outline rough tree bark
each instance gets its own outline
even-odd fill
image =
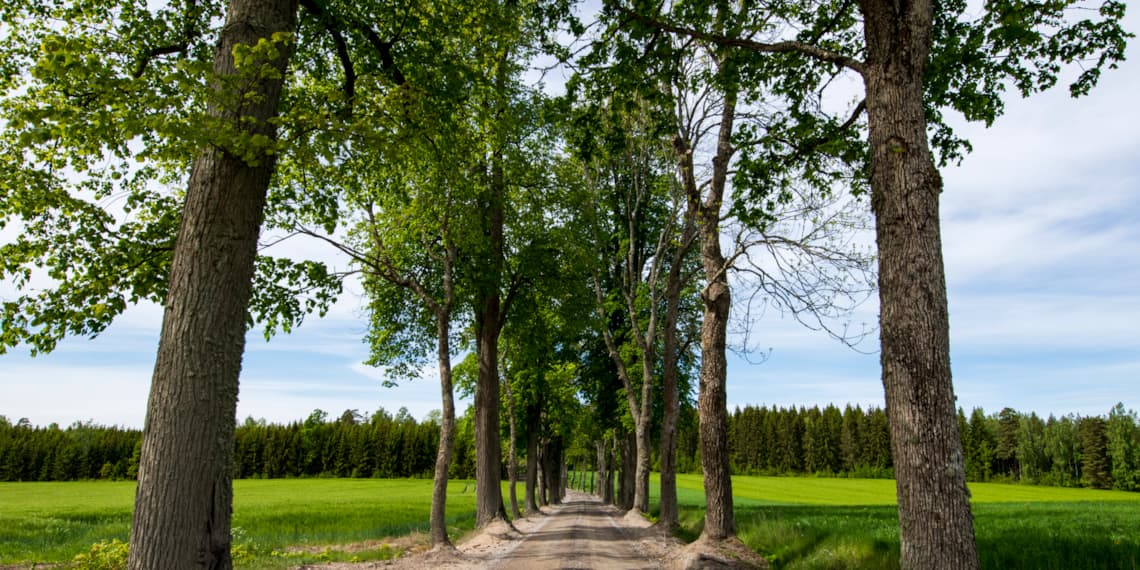
[[[478,367],[475,398],[476,488],[476,527],[482,527],[497,519],[507,519],[501,492],[501,452],[499,414],[498,344],[502,326],[501,288],[504,254],[504,215],[505,181],[501,153],[495,152],[492,160],[489,199],[486,209],[484,233],[490,245],[490,257],[484,269],[486,281],[481,285],[475,308],[475,330]]]
[[[266,195],[275,165],[273,155],[263,156],[255,166],[217,146],[208,146],[192,164],[183,213],[172,261],[160,340],[148,404],[130,542],[129,569],[231,569],[232,470],[236,406],[251,283]],[[253,45],[280,32],[292,33],[296,25],[297,0],[231,0],[215,53],[214,72],[220,77],[237,76],[232,53],[235,45]],[[271,118],[276,116],[290,50],[286,49],[272,64],[281,73],[252,80],[248,88],[259,96],[245,99],[239,108],[213,104],[209,112],[248,132],[276,137]]]
[[[928,0],[914,0],[901,3],[883,0],[860,0],[867,51],[864,75],[871,156],[872,207],[876,217],[879,271],[881,359],[899,503],[902,568],[975,568],[979,567],[955,408],[949,354],[949,322],[940,232],[939,204],[942,182],[929,147],[923,103],[923,79],[932,39],[933,4]]]
[[[707,507],[703,537],[720,540],[735,536],[735,530],[727,439],[726,358],[726,336],[731,297],[727,277],[727,264],[720,247],[720,213],[729,166],[734,150],[731,143],[736,103],[736,91],[730,87],[725,91],[711,180],[703,197],[695,179],[692,152],[687,139],[679,135],[673,141],[682,183],[690,203],[696,208],[701,258],[706,280],[705,288],[701,293],[704,309],[701,337],[701,362],[698,403],[700,447]]]

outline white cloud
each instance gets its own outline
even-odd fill
[[[974,350],[1034,352],[1065,350],[1140,350],[1140,338],[1136,334],[1137,319],[1140,315],[1140,295],[1118,297],[1092,294],[1070,293],[1022,294],[1006,291],[995,295],[974,294],[951,304],[951,338],[953,347]]]

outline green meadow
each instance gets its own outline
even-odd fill
[[[885,569],[898,567],[899,544],[894,480],[878,480],[777,477],[733,477],[735,515],[740,538],[779,569]],[[1140,493],[991,483],[970,483],[977,541],[983,569],[1140,569]],[[704,499],[700,475],[679,475],[678,480],[683,536],[695,539],[702,525]]]
[[[391,545],[379,539],[427,531],[431,480],[326,479],[236,480],[234,524],[238,568],[284,568],[328,560],[379,560],[397,555],[406,544]],[[898,560],[898,536],[893,481],[786,477],[735,477],[734,486],[738,530],[742,540],[766,556],[776,568],[895,568]],[[984,568],[1068,569],[1091,568],[1119,569],[1140,568],[1140,493],[996,484],[971,484],[979,548]],[[0,483],[0,564],[70,561],[101,541],[127,540],[134,482],[71,482],[67,483]],[[700,475],[682,475],[678,477],[684,536],[692,539],[700,532],[703,496]],[[473,527],[474,486],[459,480],[449,487],[449,513],[453,537]]]
[[[399,555],[401,547],[375,540],[428,531],[431,480],[415,479],[280,479],[235,481],[234,527],[236,563],[242,568],[281,568],[331,560],[377,560]],[[61,482],[57,483],[0,483],[0,564],[70,561],[102,541],[127,541],[135,482]],[[474,527],[474,484],[456,480],[449,485],[448,510],[452,536],[458,536]]]

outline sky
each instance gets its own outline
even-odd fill
[[[1027,100],[1008,99],[1006,114],[992,127],[960,125],[975,149],[960,166],[943,168],[942,224],[951,324],[951,358],[958,404],[968,411],[978,405],[992,414],[1007,406],[1026,413],[1103,415],[1119,401],[1132,410],[1140,406],[1140,107],[1133,102],[1140,91],[1140,52],[1134,39],[1122,68],[1106,74],[1090,96],[1074,101],[1063,87]],[[352,286],[326,318],[311,318],[292,334],[265,341],[257,329],[248,335],[237,415],[283,422],[303,419],[317,407],[335,416],[348,408],[370,413],[381,407],[393,412],[404,406],[417,419],[441,405],[436,370],[426,369],[423,378],[391,389],[381,386],[382,372],[362,364],[366,357],[364,301]],[[0,357],[0,415],[41,425],[89,420],[106,425],[142,427],[161,318],[161,308],[148,304],[131,309],[97,339],[68,338],[52,353],[32,358],[20,348]],[[876,336],[854,349],[771,312],[751,332],[758,346],[770,352],[761,364],[731,354],[728,375],[728,405],[883,405]],[[851,317],[855,325],[877,322],[877,304],[872,298]],[[294,244],[294,255],[330,255],[316,244]],[[12,286],[0,283],[0,299],[11,296]],[[1131,15],[1125,25],[1133,31],[1140,19]]]

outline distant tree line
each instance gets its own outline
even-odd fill
[[[729,442],[733,471],[739,474],[783,475],[788,474],[846,475],[851,477],[888,478],[893,475],[888,422],[886,413],[882,408],[874,407],[865,411],[859,406],[847,406],[842,412],[832,404],[821,410],[817,407],[807,408],[746,407],[736,409],[729,419]]]
[[[1140,491],[1140,428],[1135,411],[1125,411],[1123,404],[1117,404],[1106,418],[1097,416],[1082,417],[1066,416],[1059,418],[1051,416],[1044,420],[1035,414],[1021,414],[1007,407],[997,414],[988,416],[980,409],[974,409],[968,420],[960,411],[958,419],[966,455],[967,477],[977,481],[1016,481],[1036,484]]]
[[[47,427],[33,427],[26,418],[13,423],[4,416],[0,416],[0,481],[56,481],[135,478],[137,472],[142,434],[140,430],[101,426],[88,422],[76,422],[64,430],[54,423]]]
[[[356,410],[346,410],[340,417],[330,420],[326,412],[317,409],[303,422],[294,422],[287,425],[270,424],[250,418],[238,427],[235,436],[234,478],[324,477],[387,478],[430,477],[433,471],[439,436],[439,425],[432,421],[418,422],[402,407],[394,416],[382,408],[370,416],[361,414]]]
[[[348,410],[335,419],[322,410],[315,410],[306,420],[282,425],[249,418],[237,428],[235,438],[234,477],[240,478],[331,477],[431,477],[439,435],[439,425],[433,421],[418,422],[403,407],[394,415],[382,409],[371,415],[362,415],[356,410]],[[62,430],[56,423],[46,427],[33,427],[25,418],[15,423],[0,415],[0,481],[57,481],[103,479],[134,479],[138,470],[142,434],[140,430],[78,422]],[[474,471],[473,439],[469,421],[458,428],[461,436],[452,470],[454,477],[470,478]]]
[[[1042,419],[1034,413],[1023,414],[1009,408],[988,416],[980,407],[957,413],[969,480],[1140,491],[1140,424],[1135,413],[1117,404],[1106,417],[1072,415]],[[317,409],[304,421],[282,425],[249,418],[237,428],[234,475],[238,478],[325,477],[430,477],[433,468],[440,430],[433,416],[417,422],[403,407],[394,415],[382,409],[369,416],[350,409],[334,419]],[[838,476],[884,478],[893,476],[886,411],[879,407],[848,406],[842,410],[832,405],[823,408],[737,407],[729,417],[729,444],[734,474]],[[76,422],[64,430],[58,426],[34,427],[25,418],[15,423],[0,415],[0,481],[52,481],[135,478],[138,467],[141,431]],[[450,476],[463,480],[475,476],[473,415],[470,409],[457,423],[455,455]],[[700,471],[696,411],[686,406],[678,428],[678,467],[681,472]]]
[[[1135,413],[1118,404],[1106,416],[1066,416],[1043,419],[1034,413],[1023,414],[1009,408],[988,416],[980,407],[968,414],[959,408],[958,421],[966,462],[967,478],[971,481],[997,481],[1135,491],[1140,489],[1140,424]],[[846,407],[842,412],[834,406],[805,408],[748,407],[736,409],[730,417],[729,443],[734,473],[779,475],[792,474],[863,477],[893,477],[886,412],[880,408]]]

